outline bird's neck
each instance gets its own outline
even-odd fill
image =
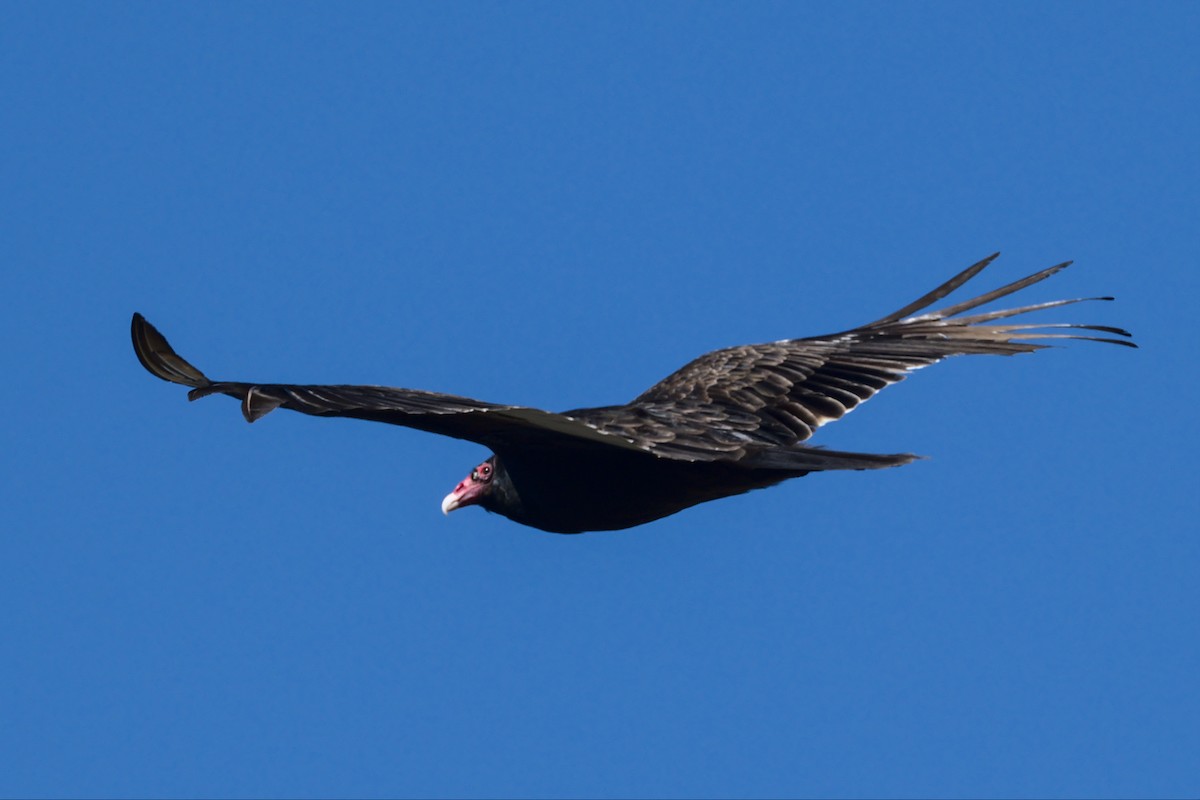
[[[524,516],[524,509],[518,491],[514,485],[510,475],[499,457],[493,457],[493,476],[491,490],[479,504],[487,510],[499,514],[515,521],[520,521]]]

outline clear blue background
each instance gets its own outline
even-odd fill
[[[26,796],[808,796],[1194,796],[1200,788],[1200,555],[1195,450],[1200,7],[1190,4],[428,4],[6,4],[0,10],[0,260],[3,264],[3,509],[0,560],[0,794]],[[142,311],[210,376],[265,381],[388,383],[555,409],[623,402],[695,355],[718,346],[837,331],[890,312],[995,248],[1005,254],[976,284],[981,291],[1070,257],[1076,266],[1024,295],[1029,301],[1112,293],[1120,299],[1046,317],[1129,326],[1141,351],[1079,343],[1030,357],[961,359],[924,371],[818,436],[822,445],[933,457],[900,470],[815,476],[692,510],[633,531],[562,538],[471,509],[442,518],[438,501],[486,452],[476,445],[380,425],[278,413],[251,427],[223,397],[196,404],[141,370],[127,341],[130,312]]]

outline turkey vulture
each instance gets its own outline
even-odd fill
[[[495,453],[474,468],[441,503],[444,512],[475,504],[522,524],[557,533],[623,529],[656,520],[702,502],[738,494],[818,471],[893,467],[914,461],[914,454],[881,455],[834,451],[802,445],[824,423],[837,420],[884,388],[905,378],[910,372],[956,354],[1019,354],[1047,347],[1028,340],[1083,339],[1137,347],[1124,339],[1055,330],[1088,331],[1129,338],[1129,333],[1116,327],[1076,324],[995,324],[1028,312],[1110,297],[1062,300],[969,315],[962,314],[1044,280],[1072,263],[1068,261],[942,310],[919,313],[968,281],[998,257],[997,253],[977,263],[910,304],[871,323],[839,333],[722,349],[700,356],[626,404],[555,413],[412,389],[348,385],[300,385],[213,381],[174,352],[164,337],[137,312],[132,319],[132,340],[138,359],[149,372],[164,380],[191,387],[190,400],[221,393],[239,399],[249,423],[280,407],[316,416],[349,417],[406,426],[480,443]]]

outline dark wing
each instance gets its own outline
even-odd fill
[[[192,400],[214,394],[225,394],[241,401],[244,418],[251,423],[279,407],[315,416],[355,418],[394,424],[477,442],[498,451],[517,446],[559,447],[600,445],[644,452],[643,448],[618,432],[605,433],[570,417],[532,408],[491,403],[447,394],[379,386],[268,384],[212,381],[174,351],[163,335],[139,314],[134,314],[130,330],[137,358],[150,373],[169,382],[193,387],[187,396]]]
[[[907,306],[872,323],[837,334],[723,349],[701,356],[640,395],[629,406],[569,412],[602,431],[635,439],[657,455],[688,460],[732,460],[751,466],[776,466],[789,460],[789,449],[808,439],[820,425],[837,420],[887,386],[902,380],[912,371],[954,355],[975,354],[1013,355],[1047,347],[1029,340],[1084,339],[1136,347],[1123,339],[1061,331],[1080,330],[1129,337],[1126,331],[1109,326],[1072,324],[995,324],[1001,320],[1038,310],[1112,297],[1063,300],[965,316],[961,314],[1040,282],[1069,265],[1069,261],[948,308],[912,316],[955,290],[990,264],[998,253],[974,265]]]

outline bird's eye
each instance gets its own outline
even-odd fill
[[[485,464],[480,467],[479,471],[482,477],[486,478],[490,476],[491,472],[491,467]]]

